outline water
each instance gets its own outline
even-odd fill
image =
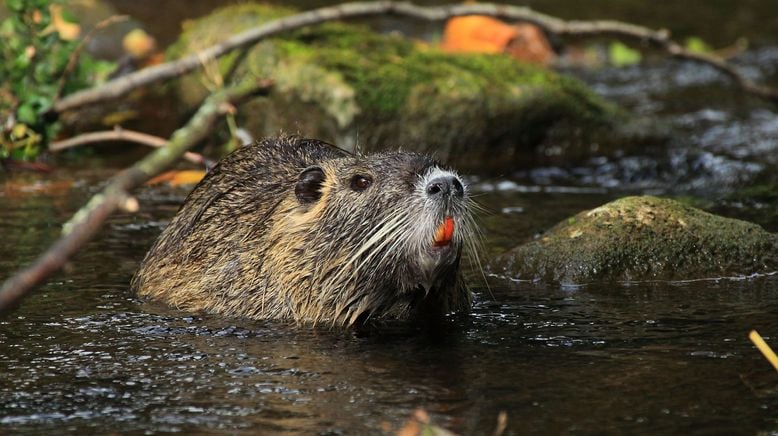
[[[508,413],[508,434],[778,434],[778,375],[746,338],[754,327],[778,351],[778,275],[744,279],[715,279],[682,283],[590,284],[576,288],[469,275],[477,298],[472,314],[447,318],[434,332],[403,324],[355,331],[314,329],[281,323],[188,314],[138,301],[128,290],[128,282],[143,255],[186,196],[182,190],[144,188],[139,194],[141,212],[113,216],[100,234],[67,267],[0,322],[0,433],[18,434],[127,432],[131,433],[178,432],[232,434],[380,434],[399,429],[417,407],[428,411],[434,423],[461,434],[491,434],[501,410]],[[731,216],[751,218],[772,231],[778,231],[778,204],[723,202],[719,198],[760,177],[775,180],[778,150],[775,108],[743,97],[723,78],[701,67],[659,59],[651,59],[639,67],[574,72],[601,94],[633,112],[671,126],[672,141],[647,150],[625,149],[625,154],[594,156],[582,165],[550,167],[534,165],[503,178],[469,177],[479,200],[489,212],[481,218],[487,238],[485,258],[505,250],[573,214],[628,193],[699,193]],[[594,5],[559,0],[529,1],[534,8],[568,18],[618,18],[671,29],[678,36],[700,35],[720,48],[743,34],[761,43],[734,60],[756,81],[775,82],[778,63],[771,0],[721,1],[718,8],[705,8],[706,3],[604,1]],[[82,162],[47,176],[0,176],[0,280],[32,260],[57,237],[61,225],[99,188],[100,182],[130,160]],[[139,18],[164,43],[170,42],[178,29],[170,20],[202,14],[217,4],[211,0],[198,0],[182,10],[171,3],[162,14],[158,4],[113,0],[114,6]],[[435,31],[417,23],[402,28],[434,38]],[[407,22],[390,18],[374,24],[385,31]],[[303,6],[327,3],[305,0]],[[100,170],[83,170],[91,163]]]
[[[137,301],[126,286],[140,258],[183,199],[184,191],[147,188],[141,191],[142,213],[113,216],[101,234],[67,268],[0,323],[0,431],[7,433],[155,432],[166,431],[226,433],[339,434],[389,433],[399,428],[417,407],[427,410],[436,424],[462,434],[485,434],[493,431],[499,411],[508,412],[508,434],[604,433],[699,433],[746,434],[778,432],[778,376],[746,338],[750,329],[758,328],[775,347],[778,341],[778,276],[741,280],[715,280],[686,283],[596,284],[575,288],[512,282],[490,277],[488,290],[477,274],[471,276],[478,297],[472,314],[446,319],[435,332],[401,324],[360,331],[327,330],[206,315],[195,316]],[[0,277],[27,261],[57,235],[58,225],[89,196],[98,174],[73,172],[76,183],[52,182],[24,190],[33,180],[12,178],[0,196],[0,221],[6,243],[0,247]],[[478,198],[492,213],[482,218],[493,250],[509,246],[571,213],[607,201],[608,194],[532,187],[479,193]]]

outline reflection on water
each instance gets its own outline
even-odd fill
[[[692,433],[749,434],[778,431],[778,376],[747,340],[748,330],[758,328],[770,344],[778,345],[778,276],[736,281],[591,285],[576,289],[491,280],[489,290],[475,274],[477,301],[472,315],[448,319],[435,334],[407,326],[386,326],[377,331],[314,330],[275,323],[190,315],[138,302],[127,292],[127,283],[139,260],[184,195],[145,190],[141,195],[142,214],[115,216],[100,236],[72,263],[68,273],[54,279],[9,316],[0,320],[0,431],[42,433],[104,430],[281,433],[366,434],[399,427],[416,407],[424,407],[438,424],[465,435],[490,433],[500,410],[508,411],[508,434],[605,433]],[[0,273],[3,277],[56,236],[58,226],[88,194],[78,186],[64,195],[34,194],[23,199],[0,194],[0,227],[7,243],[0,247]],[[483,218],[492,247],[506,247],[576,211],[606,201],[603,194],[493,191],[477,197],[493,213]]]

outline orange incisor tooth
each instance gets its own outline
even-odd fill
[[[452,217],[446,217],[436,230],[434,241],[436,246],[447,245],[451,240],[453,236],[454,228],[454,221]]]

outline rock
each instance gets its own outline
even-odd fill
[[[205,83],[234,70],[234,76],[249,75],[274,78],[276,86],[270,97],[253,100],[239,111],[240,123],[256,136],[275,135],[281,130],[329,140],[347,148],[357,145],[364,150],[397,147],[431,153],[464,169],[477,165],[507,168],[534,155],[550,156],[543,146],[547,137],[552,137],[556,144],[589,149],[593,132],[612,134],[614,127],[622,124],[626,117],[575,79],[498,54],[448,54],[437,48],[394,34],[378,34],[362,26],[328,22],[256,44],[242,57],[236,52],[209,66],[204,73],[193,74],[180,81],[179,94],[188,108],[198,104],[208,91]],[[170,58],[186,55],[260,23],[293,13],[290,9],[254,4],[241,4],[223,8],[204,18],[187,23],[179,41],[167,52]]]
[[[575,284],[597,281],[678,280],[764,273],[778,270],[778,235],[766,231],[758,225],[744,221],[717,216],[672,200],[646,196],[623,198],[577,215],[557,225],[535,240],[515,248],[499,258],[494,269],[509,277]]]

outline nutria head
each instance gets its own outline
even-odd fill
[[[317,141],[284,138],[243,147],[226,158],[198,185],[147,256],[133,283],[140,295],[161,299],[179,307],[260,318],[281,318],[348,325],[371,319],[427,316],[469,309],[471,298],[463,283],[459,267],[463,248],[473,242],[474,230],[467,187],[457,174],[424,155],[401,152],[360,155],[349,154]]]

